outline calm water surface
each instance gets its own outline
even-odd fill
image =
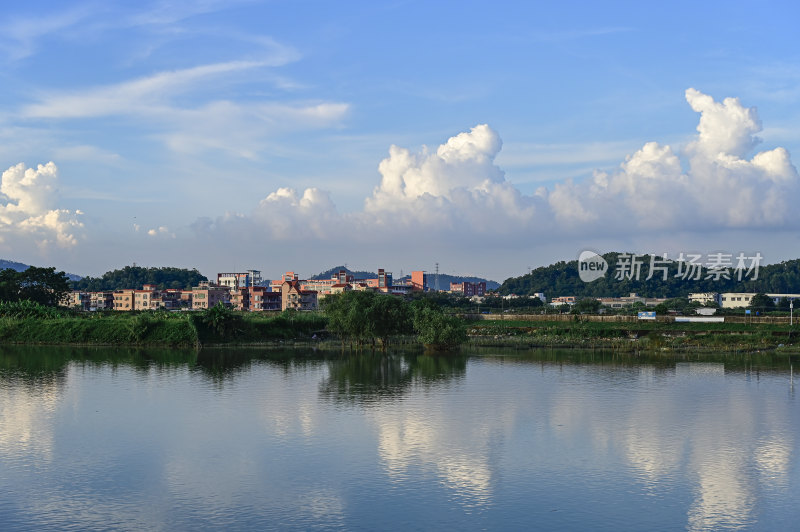
[[[301,351],[143,351],[0,347],[0,530],[191,530],[340,529],[344,530],[521,529],[570,530],[791,530],[800,522],[800,406],[791,380],[798,359],[766,354],[646,358],[579,352],[479,351],[446,358],[404,353],[356,355],[323,354]]]

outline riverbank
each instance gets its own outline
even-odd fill
[[[379,342],[365,342],[358,348],[332,337],[326,330],[327,320],[322,313],[285,312],[277,314],[205,311],[176,313],[160,312],[126,313],[49,313],[45,315],[7,316],[0,318],[0,344],[47,345],[199,347],[225,346],[262,347],[310,346],[326,350],[380,350]],[[632,352],[717,350],[726,352],[768,350],[800,352],[800,327],[777,323],[677,323],[670,321],[591,321],[582,316],[578,319],[554,321],[519,319],[465,319],[469,346],[528,348],[585,348]],[[423,347],[414,336],[396,336],[389,339],[390,346]]]
[[[671,321],[591,321],[586,319],[553,321],[516,319],[470,321],[468,332],[471,344],[478,346],[517,346],[522,348],[557,347],[602,348],[629,351],[658,350],[689,351],[698,349],[732,351],[777,349],[789,351],[800,351],[800,327],[777,323],[683,323]]]
[[[222,313],[206,312],[78,313],[65,312],[44,315],[6,316],[0,318],[0,344],[42,345],[133,346],[198,347],[208,345],[255,345],[285,341],[312,341],[317,333],[322,334],[326,324],[325,317],[318,313],[290,313],[271,314],[226,312]]]

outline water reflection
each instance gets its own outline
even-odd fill
[[[788,501],[800,483],[797,455],[800,424],[794,396],[788,395],[791,358],[770,353],[701,357],[694,355],[631,356],[605,352],[490,350],[438,357],[406,352],[348,354],[294,350],[120,350],[1,347],[0,352],[0,495],[0,522],[47,525],[128,523],[147,528],[436,528],[530,528],[666,529],[787,528],[799,515]]]
[[[369,353],[346,354],[336,358],[327,360],[328,376],[320,385],[320,394],[323,398],[336,402],[370,404],[398,397],[410,390],[414,386],[428,387],[441,385],[463,378],[466,372],[467,356],[459,354],[441,356],[422,354],[390,354],[367,352]]]

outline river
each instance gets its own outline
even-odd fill
[[[347,354],[292,350],[142,350],[0,346],[0,530],[7,530],[625,530],[790,530],[800,521],[800,407],[792,380],[799,358],[773,354],[631,356],[605,352],[468,350],[454,356],[433,356],[410,352]]]

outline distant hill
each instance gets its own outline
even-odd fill
[[[448,290],[451,282],[459,283],[464,282],[486,282],[487,290],[493,290],[500,287],[500,283],[473,276],[460,276],[439,273],[439,284],[438,289],[443,290]],[[312,279],[330,279],[333,274],[338,273],[341,269],[345,269],[357,279],[373,278],[377,278],[377,272],[361,271],[353,271],[343,266],[337,266],[323,272],[312,277]],[[435,288],[435,283],[434,274],[428,272],[428,287]],[[402,277],[394,277],[394,281],[410,280],[410,275],[406,275]]]
[[[354,276],[356,279],[377,278],[377,272],[361,271],[354,271],[349,269],[344,266],[336,266],[311,277],[312,280],[317,280],[330,279],[335,274],[343,269]]]
[[[30,265],[14,261],[4,260],[6,259],[0,259],[0,270],[6,269],[10,269],[21,272],[28,269]],[[83,278],[77,274],[66,273],[66,275],[70,281],[77,281]]]
[[[593,297],[615,297],[626,296],[633,292],[646,297],[684,297],[693,292],[800,293],[800,258],[769,265],[760,265],[757,279],[753,280],[753,275],[743,275],[741,281],[733,274],[730,279],[714,279],[707,267],[699,267],[699,279],[686,278],[686,263],[670,260],[661,264],[667,271],[667,279],[663,279],[663,271],[658,271],[649,281],[650,255],[640,255],[641,271],[640,277],[616,279],[616,269],[621,253],[612,252],[602,255],[608,264],[609,271],[600,279],[587,283],[580,279],[577,260],[559,262],[534,269],[531,273],[506,279],[498,291],[502,294],[528,295],[543,291],[548,298],[560,296]]]

